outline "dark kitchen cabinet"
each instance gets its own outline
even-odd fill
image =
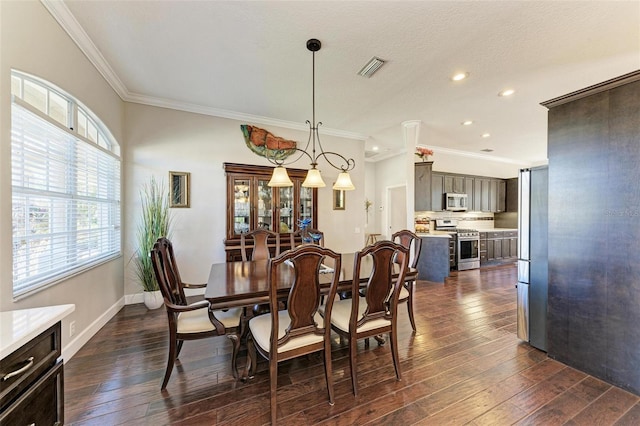
[[[444,197],[444,187],[445,175],[438,173],[432,173],[431,180],[431,202],[433,211],[440,211],[444,210],[444,205],[443,201]]]
[[[463,176],[453,175],[444,175],[444,193],[465,193],[465,181]]]
[[[433,162],[424,162],[415,164],[414,194],[415,198],[415,211],[441,211],[445,209],[444,200],[444,193],[456,193],[467,194],[468,211],[496,212],[507,212],[507,180],[487,177],[437,172],[433,172]],[[516,190],[515,194],[517,207],[517,177],[515,180]]]
[[[44,425],[62,425],[64,421],[64,400],[63,361],[61,357],[61,324],[59,321],[51,327],[16,350],[0,361],[0,375],[2,379],[0,385],[0,425],[25,425],[29,424]]]
[[[518,178],[506,179],[505,212],[518,212]]]
[[[493,231],[489,232],[480,233],[480,250],[481,264],[497,264],[509,262],[517,260],[517,250],[518,244],[517,231]],[[483,246],[486,247],[485,252],[486,253],[483,257]]]
[[[465,189],[464,193],[468,194],[467,195],[467,206],[468,204],[470,210],[473,210],[474,202],[474,188],[475,178],[473,177],[464,177],[464,185]]]
[[[421,163],[415,163],[415,178],[414,182],[415,184],[414,188],[415,198],[415,211],[432,211],[432,188],[431,184],[432,170],[432,166],[433,162],[423,162]]]
[[[490,183],[491,179],[487,178],[476,177],[474,183],[474,196],[473,211],[490,211]]]
[[[496,210],[492,210],[495,212],[506,212],[506,181],[502,179],[498,179],[500,180],[496,180],[496,185],[497,189],[496,196]]]

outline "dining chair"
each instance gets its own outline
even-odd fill
[[[315,243],[323,247],[324,247],[324,233],[317,229],[307,229],[308,233]],[[297,230],[290,233],[290,244],[292,249],[296,247],[296,238],[301,237],[301,230]]]
[[[275,252],[275,256],[280,255],[280,234],[269,230],[259,228],[252,231],[241,234],[241,248],[240,246],[241,251],[242,261],[246,261],[250,259],[247,255],[246,238],[251,237],[253,240],[253,246],[250,260],[256,260],[269,259],[271,256],[268,244],[270,238],[275,240],[276,247]]]
[[[172,372],[175,362],[179,355],[185,340],[193,340],[225,335],[232,341],[232,374],[237,380],[238,374],[236,362],[239,346],[240,321],[242,310],[239,308],[211,311],[209,302],[204,300],[188,304],[180,277],[171,242],[167,238],[161,237],[156,242],[150,254],[155,276],[160,288],[164,301],[168,318],[169,332],[169,349],[167,365],[161,389],[165,389]]]
[[[331,280],[327,302],[324,306],[324,319],[318,312],[321,302],[320,286],[321,266],[325,260],[331,260],[334,265],[334,272],[341,269],[341,255],[329,249],[315,245],[306,245],[286,251],[276,258],[268,260],[267,277],[269,288],[270,313],[254,317],[249,322],[249,360],[246,366],[245,376],[252,377],[255,372],[257,362],[256,351],[269,361],[271,423],[276,424],[277,404],[276,399],[278,362],[323,350],[326,382],[330,404],[334,405],[334,400],[331,358],[331,329],[329,325],[333,303],[339,281],[339,274],[335,273],[326,274]],[[278,311],[279,296],[278,292],[279,272],[282,268],[294,268],[295,273],[287,299],[287,309]]]
[[[349,345],[349,354],[353,393],[357,396],[357,340],[388,333],[391,343],[391,352],[397,379],[401,381],[401,373],[399,361],[397,338],[397,309],[399,294],[404,282],[407,270],[408,256],[409,251],[406,247],[388,240],[382,240],[368,246],[355,254],[353,271],[352,292],[354,298],[334,301],[330,319],[331,328],[341,336],[347,338]],[[366,283],[364,296],[358,296],[361,283],[361,270],[363,259],[370,255],[373,267]],[[399,269],[397,277],[393,278],[395,269]]]
[[[393,234],[391,240],[400,244],[410,250],[411,259],[408,265],[411,269],[416,269],[421,251],[422,239],[412,231],[404,229]],[[417,273],[411,274],[407,273],[404,285],[403,286],[400,291],[399,298],[399,303],[406,302],[410,322],[414,332],[417,331],[415,322],[413,306],[413,297],[415,284],[417,277]]]

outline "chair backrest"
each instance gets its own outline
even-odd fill
[[[268,259],[271,257],[268,245],[269,238],[274,239],[276,244],[275,254],[277,257],[280,253],[280,235],[281,234],[264,229],[254,229],[256,230],[241,234],[241,250],[242,260],[245,261],[249,260],[246,248],[246,238],[251,237],[253,240],[253,246],[250,260],[259,260]]]
[[[307,229],[308,234],[312,238],[314,242],[323,247],[324,247],[324,233],[317,229]],[[301,230],[299,230],[290,233],[290,244],[292,249],[296,247],[296,237],[300,237],[301,233]]]
[[[163,297],[166,301],[176,305],[186,305],[188,304],[182,287],[174,256],[172,244],[168,239],[161,237],[156,241],[150,254],[155,276],[160,288]]]
[[[417,235],[411,231],[406,229],[397,232],[393,234],[391,240],[402,245],[410,250],[411,261],[409,262],[409,266],[416,269],[419,258],[421,251],[422,239]]]
[[[331,260],[335,271],[339,271],[341,267],[341,255],[329,249],[312,244],[285,251],[279,256],[268,261],[268,278],[272,324],[272,331],[270,353],[277,353],[277,348],[283,345],[291,338],[307,334],[324,335],[326,339],[330,338],[330,316],[339,281],[339,273],[321,274],[320,269],[324,259]],[[285,335],[278,340],[279,320],[277,313],[279,300],[278,293],[279,274],[290,273],[283,268],[294,268],[293,281],[288,295],[287,306],[290,322],[286,329]],[[331,281],[324,313],[326,327],[319,327],[314,318],[321,303],[321,276],[325,276]]]
[[[355,254],[352,290],[354,296],[358,294],[360,288],[361,270],[364,259],[369,255],[372,266],[364,291],[367,307],[362,316],[358,318],[358,306],[360,302],[360,297],[353,297],[350,327],[353,331],[368,321],[382,318],[390,320],[395,317],[400,289],[403,285],[407,269],[409,249],[400,244],[385,239],[368,246]],[[394,273],[397,273],[397,278],[393,278]]]

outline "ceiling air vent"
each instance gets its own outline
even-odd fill
[[[369,78],[386,62],[378,57],[373,57],[358,73],[358,75]]]
[[[486,148],[481,150],[483,152],[488,152],[486,153],[493,152],[494,150],[489,148]]]

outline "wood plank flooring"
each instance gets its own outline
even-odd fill
[[[455,273],[443,284],[421,281],[417,284],[415,306],[418,333],[412,334],[405,305],[399,306],[399,340],[402,381],[396,381],[388,344],[379,347],[373,340],[368,349],[361,340],[358,347],[358,398],[352,395],[347,348],[336,335],[332,344],[333,372],[336,400],[334,407],[328,404],[321,355],[317,354],[281,363],[278,376],[278,423],[284,425],[412,425],[640,425],[640,401],[639,397],[553,360],[516,338],[515,294],[516,269],[509,266]],[[260,425],[269,423],[269,388],[268,365],[262,360],[255,378],[245,383],[234,381],[230,369],[231,343],[224,337],[186,343],[165,392],[159,391],[167,356],[166,315],[163,308],[150,312],[142,304],[126,306],[65,365],[65,423],[75,425]]]

